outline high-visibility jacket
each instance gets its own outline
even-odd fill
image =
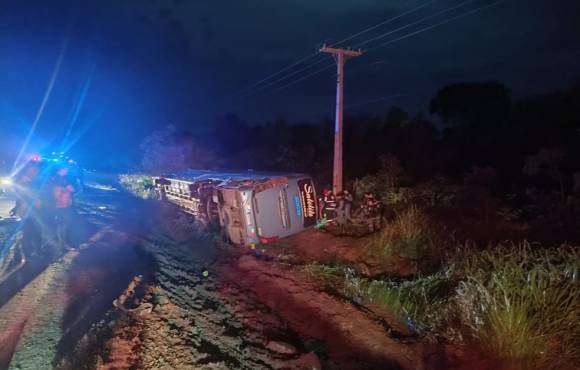
[[[64,184],[62,185],[58,185],[54,186],[53,192],[54,202],[55,208],[61,209],[71,207],[73,198],[72,195],[74,191],[74,187],[69,184]]]

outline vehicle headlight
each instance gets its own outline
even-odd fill
[[[12,178],[8,177],[3,177],[1,178],[0,179],[0,185],[3,186],[8,187],[13,185],[13,181]]]

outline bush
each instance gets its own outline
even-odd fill
[[[145,199],[151,199],[156,197],[156,195],[152,178],[150,176],[138,174],[122,174],[118,176],[121,184],[127,191],[136,196]]]
[[[368,175],[360,179],[356,179],[354,183],[354,195],[360,200],[365,192],[373,192],[385,204],[396,204],[402,202],[406,199],[404,192],[399,186],[404,178],[403,170],[397,158],[393,154],[388,154],[380,158],[381,163],[381,167],[377,174],[373,175]]]

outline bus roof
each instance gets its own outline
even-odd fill
[[[236,172],[224,172],[201,170],[195,170],[192,169],[164,176],[164,178],[181,180],[190,182],[207,181],[213,181],[220,182],[224,185],[230,184],[236,186],[237,183],[249,181],[255,184],[269,181],[276,178],[285,177],[289,179],[304,178],[309,178],[310,176],[305,174],[295,173],[258,172],[254,171]]]

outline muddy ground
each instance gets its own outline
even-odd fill
[[[13,275],[2,281],[3,287],[18,286],[18,291],[3,289],[0,294],[0,369],[302,369],[425,369],[445,368],[437,350],[423,343],[385,311],[380,313],[327,291],[287,261],[208,239],[179,242],[170,239],[155,226],[159,222],[157,204],[140,201],[116,190],[89,188],[81,201],[80,216],[86,223],[80,249],[44,259],[32,269],[28,258],[24,267],[25,274]],[[303,243],[329,237],[321,233],[297,237]],[[303,259],[308,254],[297,252]]]

